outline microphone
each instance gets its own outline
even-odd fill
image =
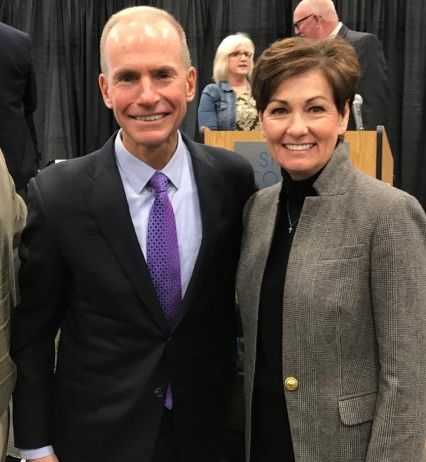
[[[363,101],[363,100],[360,94],[356,94],[355,93],[354,98],[352,105],[352,110],[355,122],[356,128],[356,130],[364,130],[363,122],[362,117],[362,112],[361,108]]]
[[[201,143],[204,143],[205,133],[205,131],[207,127],[205,126],[200,126],[199,128],[199,132],[201,139]]]

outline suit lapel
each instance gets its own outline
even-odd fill
[[[146,309],[161,328],[167,329],[167,324],[159,305],[147,266],[133,227],[123,186],[114,158],[114,137],[112,137],[103,148],[97,152],[92,170],[88,173],[92,180],[91,184],[88,189],[87,202],[101,233],[109,245],[124,273],[131,283],[144,304]]]
[[[343,23],[337,34],[338,37],[346,38],[348,31],[348,29]]]
[[[221,208],[223,197],[223,178],[221,173],[214,168],[214,159],[212,155],[200,145],[194,143],[182,134],[185,143],[190,153],[199,196],[200,207],[202,226],[202,239],[200,248],[189,284],[183,300],[183,306],[179,317],[177,323],[182,319],[201,288],[205,277],[209,270],[211,261],[213,260],[215,244],[218,233]]]

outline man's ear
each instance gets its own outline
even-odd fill
[[[109,96],[107,76],[105,74],[101,73],[99,76],[98,81],[100,89],[104,102],[104,103],[110,110],[112,107],[112,103]]]
[[[186,90],[187,94],[186,98],[188,103],[192,101],[194,99],[196,91],[196,84],[197,74],[196,69],[192,66],[188,69],[186,79]]]

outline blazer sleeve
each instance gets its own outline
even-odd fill
[[[203,91],[201,96],[199,105],[198,110],[198,118],[199,130],[201,131],[202,127],[206,127],[212,130],[218,130],[219,123],[218,122],[218,115],[216,105],[216,101],[219,97],[215,98],[215,90],[214,85],[208,85]]]
[[[26,36],[27,40],[28,60],[28,69],[27,76],[23,98],[24,111],[26,122],[30,132],[31,138],[35,147],[38,153],[38,144],[36,131],[34,122],[33,117],[33,113],[36,111],[38,99],[37,98],[37,91],[36,76],[33,57],[31,40],[30,40],[29,36]]]
[[[35,178],[30,181],[28,192],[29,213],[27,225],[22,234],[20,251],[21,265],[19,276],[21,299],[12,316],[11,335],[11,355],[17,366],[17,382],[14,393],[14,415],[15,445],[22,449],[39,448],[51,444],[50,431],[51,400],[53,392],[53,380],[55,357],[55,339],[66,308],[70,277],[65,263],[56,243],[56,239],[50,231],[42,194]],[[36,425],[30,416],[37,416]]]
[[[363,99],[363,116],[364,128],[368,130],[375,130],[378,125],[384,125],[388,130],[389,94],[389,86],[387,72],[387,67],[382,47],[379,41],[375,35],[366,33],[362,35],[357,46],[358,57],[362,68],[362,73],[359,84],[359,92]]]
[[[369,448],[366,462],[388,461],[393,462],[402,461],[421,462],[425,443],[426,401],[426,335],[426,217],[421,207],[414,198],[405,194],[398,194],[391,204],[382,211],[376,227],[372,244],[371,263],[371,286],[373,307],[379,357],[379,386]]]

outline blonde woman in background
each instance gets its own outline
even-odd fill
[[[206,127],[212,130],[255,130],[259,128],[259,122],[255,102],[251,94],[250,80],[253,68],[254,45],[250,38],[244,33],[238,33],[224,38],[217,49],[214,61],[213,72],[213,79],[215,83],[207,85],[204,89],[201,96],[198,111],[198,117],[200,132]]]

